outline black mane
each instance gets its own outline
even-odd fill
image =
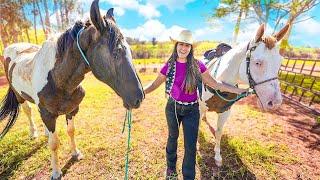
[[[85,26],[81,21],[77,21],[73,27],[68,29],[58,38],[57,45],[57,57],[62,57],[66,50],[68,48],[72,45],[77,36],[77,33]]]

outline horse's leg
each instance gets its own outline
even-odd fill
[[[49,139],[48,141],[49,147],[51,151],[51,158],[52,174],[51,179],[57,180],[62,178],[62,172],[60,168],[58,156],[58,151],[60,142],[59,139],[56,129],[56,120],[58,116],[47,111],[46,109],[39,107],[42,120],[49,131]]]
[[[207,107],[201,103],[198,104],[200,104],[199,108],[200,116],[200,120],[202,120],[206,121],[208,119],[206,117]]]
[[[75,129],[74,124],[74,118],[77,113],[79,109],[80,108],[76,108],[75,110],[70,113],[66,115],[67,128],[67,132],[70,138],[70,145],[72,153],[72,158],[76,160],[81,160],[83,157],[82,153],[77,149],[74,137],[74,133]]]
[[[30,137],[35,138],[36,138],[38,137],[38,133],[37,128],[34,122],[32,115],[32,110],[30,104],[26,101],[20,105],[22,105],[22,108],[25,113],[26,114],[29,121],[29,127],[30,133]]]
[[[215,149],[214,147],[215,155],[215,161],[216,165],[220,167],[222,164],[222,158],[220,152],[220,145],[223,129],[223,127],[228,118],[230,114],[230,110],[227,111],[223,113],[220,113],[218,114],[217,129],[215,133],[216,140]]]
[[[206,110],[207,112],[206,108],[207,109],[205,105],[201,102],[199,104],[199,112],[200,116],[198,117],[200,117],[199,122],[199,128],[200,126],[201,120],[207,121],[206,120]],[[197,146],[197,150],[201,149],[200,148],[200,144],[198,140],[196,146]]]

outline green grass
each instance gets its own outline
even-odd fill
[[[70,149],[68,143],[65,120],[63,116],[59,117],[57,121],[58,133],[61,141],[60,152],[60,162],[63,169],[65,179],[122,179],[124,175],[124,168],[127,133],[121,134],[125,111],[120,100],[110,88],[98,81],[92,75],[88,75],[83,84],[86,91],[86,96],[80,106],[80,110],[75,119],[76,131],[76,140],[79,148],[86,157],[78,163],[70,160]],[[132,142],[132,149],[130,153],[130,167],[129,174],[132,179],[161,179],[166,166],[165,157],[165,149],[167,133],[167,128],[164,111],[166,100],[164,96],[164,85],[148,96],[139,109],[133,111]],[[243,177],[259,177],[263,179],[267,177],[276,177],[278,173],[275,163],[290,164],[295,160],[288,150],[285,145],[277,144],[273,142],[261,142],[261,140],[242,136],[233,137],[229,135],[222,138],[222,154],[225,163],[216,177],[227,177],[227,179],[243,179]],[[47,138],[42,136],[39,140],[31,140],[28,136],[28,123],[25,115],[22,111],[14,126],[0,143],[0,179],[45,179],[49,177],[51,172],[50,160],[50,153],[47,147]],[[200,148],[197,157],[197,179],[205,179],[212,176],[214,141],[210,132],[202,123],[199,138]],[[181,167],[183,152],[183,136],[180,131],[178,154],[178,170],[181,178]],[[44,130],[37,108],[33,106],[35,122],[38,126],[40,135]],[[156,74],[141,74],[141,79],[144,85],[155,79]],[[6,87],[0,89],[0,97],[3,97],[6,91]],[[247,107],[243,106],[241,111],[245,112]],[[252,113],[243,116],[252,116]],[[0,125],[3,128],[4,121]]]
[[[149,59],[134,59],[133,62],[135,65],[143,65],[158,64],[164,64],[165,60],[158,58],[151,58]]]
[[[286,73],[282,73],[279,75],[279,79],[281,80],[285,80],[286,78],[286,82],[292,83],[298,86],[300,86],[300,85],[302,81],[303,80],[303,82],[301,86],[305,88],[310,89],[313,82],[315,78],[306,76],[304,80],[303,79],[304,77],[303,75],[299,74],[295,75],[294,73]],[[320,92],[320,77],[316,78],[315,82],[312,88],[312,90],[316,92]],[[312,98],[314,94],[310,92],[305,92],[303,96],[309,99]],[[303,91],[301,89],[297,88],[294,95],[299,96],[301,95]],[[292,93],[294,89],[292,86],[288,86],[286,92],[290,94]],[[320,103],[320,97],[318,96],[316,96],[313,102]],[[285,84],[281,84],[281,88],[283,92],[287,86]]]
[[[296,64],[295,67],[297,68],[302,66],[305,61],[305,66],[304,64],[305,68],[307,65],[308,69],[312,69],[310,68],[314,65],[315,61],[312,60],[308,61],[302,60],[296,59],[298,60],[283,59],[282,61],[282,65],[286,66],[288,62],[288,67],[293,67],[294,64]],[[319,67],[320,63],[320,61],[317,61],[316,63],[316,67]]]

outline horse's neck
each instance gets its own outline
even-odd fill
[[[223,56],[222,57],[220,61],[220,65],[216,73],[216,79],[223,82],[233,85],[234,85],[240,82],[240,79],[239,70],[241,62],[245,60],[246,54],[247,45],[248,44],[244,43],[231,50]],[[213,68],[212,72],[211,70],[211,75],[215,75],[214,74],[216,67],[217,69],[218,61]]]
[[[62,89],[68,92],[68,93],[72,93],[79,85],[84,78],[86,73],[88,72],[88,67],[87,69],[85,65],[81,60],[81,56],[79,50],[74,47],[76,46],[71,46],[65,53],[65,54],[62,59],[57,59],[57,61],[53,70],[52,71],[55,84],[57,88]]]

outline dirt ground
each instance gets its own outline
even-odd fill
[[[289,148],[292,154],[295,154],[299,160],[298,164],[281,166],[281,163],[276,165],[281,168],[281,172],[286,178],[291,179],[320,179],[320,126],[316,124],[315,117],[309,111],[305,110],[300,107],[289,102],[288,100],[284,99],[284,101],[280,108],[271,112],[266,113],[269,123],[281,127],[283,127],[281,132],[277,132],[270,136],[263,136],[259,135],[261,139],[268,138],[272,140],[286,144]],[[239,104],[246,104],[253,107],[258,109],[255,97],[249,97],[239,102]]]

